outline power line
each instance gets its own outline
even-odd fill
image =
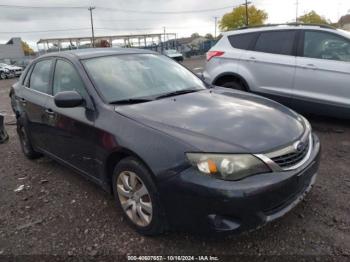
[[[128,13],[137,13],[142,14],[146,13],[151,14],[177,14],[196,13],[202,13],[216,11],[224,10],[229,8],[232,9],[232,6],[226,6],[224,7],[214,8],[210,9],[192,10],[172,11],[159,11],[143,10],[143,11],[127,9],[114,8],[98,7],[100,9],[111,11],[123,12]]]
[[[172,11],[163,11],[141,10],[136,10],[128,9],[114,8],[108,7],[96,6],[99,10],[110,11],[129,13],[133,13],[146,14],[144,13],[153,14],[176,14],[197,13],[202,13],[216,11],[224,10],[230,8],[233,6],[217,7],[219,8],[203,9],[198,10],[196,9],[192,10]],[[35,6],[13,5],[0,5],[0,7],[7,8],[31,9],[85,9],[90,7],[84,6]]]
[[[0,34],[20,34],[41,33],[59,32],[74,31],[84,31],[91,30],[91,27],[87,28],[78,28],[62,29],[44,30],[24,31],[16,31],[18,32],[11,31],[0,31]],[[100,30],[121,31],[132,31],[153,30],[160,30],[164,28],[162,27],[157,27],[137,28],[123,28],[119,29],[119,28],[98,27],[97,27],[94,27],[94,30]],[[207,28],[207,26],[174,26],[176,27],[171,26],[167,26],[166,28],[173,29],[178,29],[199,28]]]
[[[15,5],[6,5],[0,4],[0,7],[6,8],[10,8],[27,9],[85,9],[89,7],[85,6],[87,7],[83,6],[33,6]]]

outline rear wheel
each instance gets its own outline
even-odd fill
[[[124,215],[129,223],[138,233],[146,235],[156,235],[161,233],[164,231],[166,222],[163,215],[155,184],[152,180],[151,175],[145,166],[135,158],[129,157],[120,161],[115,168],[113,176],[113,191],[117,205],[121,207]]]
[[[18,123],[17,130],[19,137],[21,147],[23,152],[26,157],[30,159],[34,159],[38,158],[42,156],[42,154],[37,152],[34,150],[31,142],[25,127],[23,125],[19,124]]]
[[[237,81],[230,81],[225,83],[220,85],[220,86],[228,88],[242,91],[246,91],[246,89],[243,84]]]

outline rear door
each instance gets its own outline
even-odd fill
[[[60,92],[69,91],[76,91],[84,98],[85,104],[81,106],[72,108],[60,108],[55,105],[54,97],[49,97],[46,106],[46,110],[48,113],[48,120],[47,124],[50,130],[49,134],[50,138],[48,142],[49,146],[49,152],[59,159],[76,168],[88,175],[93,176],[97,174],[96,170],[97,166],[96,153],[96,136],[98,132],[94,128],[94,124],[95,112],[90,97],[83,81],[76,68],[70,61],[63,59],[57,59],[53,76],[52,87],[53,96]]]
[[[301,38],[300,48],[300,55],[295,62],[297,66],[294,93],[296,99],[296,103],[300,106],[309,107],[308,109],[312,109],[311,104],[317,107],[315,110],[323,110],[321,105],[328,105],[350,109],[350,40],[344,37],[327,31],[313,30],[305,30]]]
[[[246,79],[250,79],[251,83],[248,83],[253,92],[257,92],[277,98],[289,98],[283,101],[289,103],[294,84],[296,55],[297,45],[296,38],[297,40],[298,30],[277,30],[275,31],[261,31],[256,38],[250,51],[244,53],[242,59],[244,62],[240,68],[240,74],[244,76],[249,75]]]
[[[33,69],[29,71],[23,83],[24,87],[21,92],[20,97],[16,98],[21,105],[22,110],[26,117],[28,130],[30,136],[34,145],[40,149],[47,149],[47,131],[45,126],[46,116],[46,106],[49,96],[50,98],[51,75],[52,73],[53,59],[45,59],[39,61],[33,65]]]

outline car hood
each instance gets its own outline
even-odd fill
[[[16,66],[7,66],[8,69],[16,70],[20,70],[23,68]]]
[[[131,118],[148,126],[167,133],[193,146],[195,150],[211,152],[259,153],[267,152],[288,144],[298,139],[304,132],[303,119],[291,110],[271,100],[254,95],[222,88],[216,88],[149,102],[131,105],[116,106],[115,111],[127,117]]]

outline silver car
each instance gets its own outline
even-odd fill
[[[207,61],[205,70],[203,74],[205,80],[212,84],[260,94],[274,99],[304,112],[308,112],[350,118],[350,33],[345,31],[322,25],[276,25],[225,32],[220,40],[207,54]]]

